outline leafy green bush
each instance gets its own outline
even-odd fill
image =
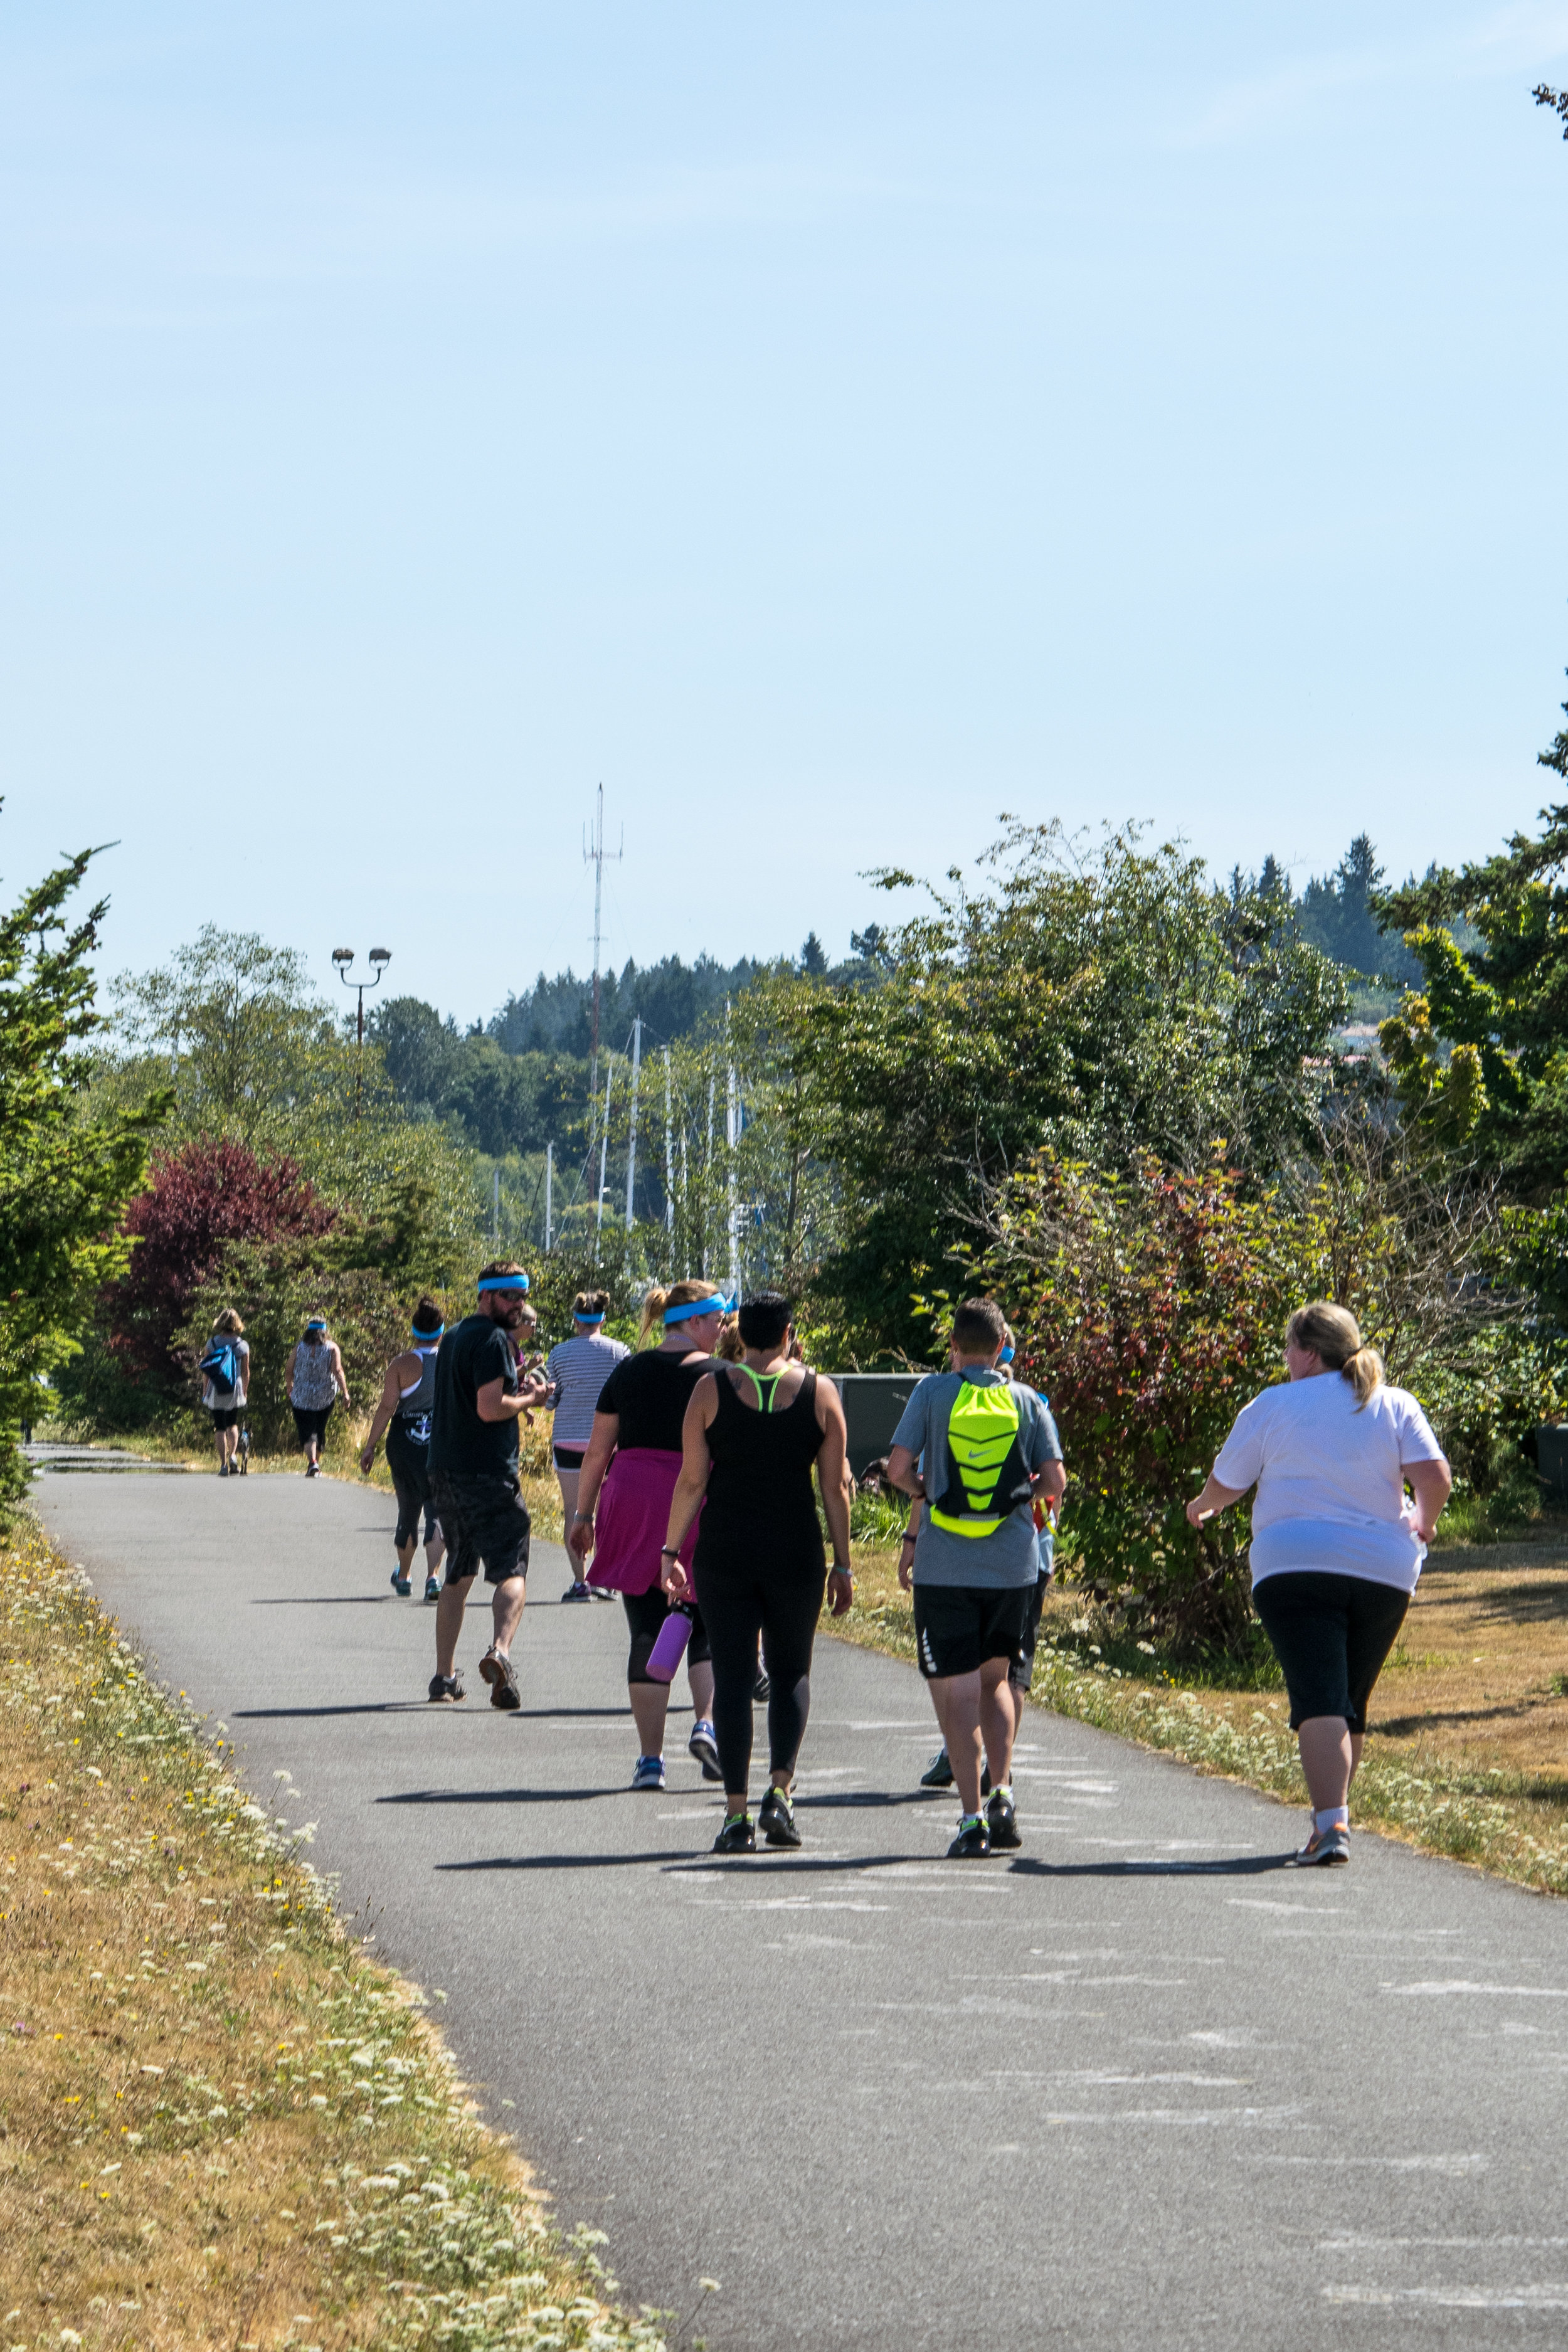
[[[1017,1339],[1016,1375],[1047,1395],[1061,1432],[1070,1478],[1063,1517],[1079,1557],[1078,1576],[1117,1625],[1149,1629],[1175,1650],[1247,1651],[1251,1625],[1246,1514],[1231,1512],[1195,1534],[1184,1519],[1184,1503],[1200,1489],[1237,1410],[1279,1371],[1280,1327],[1300,1295],[1296,1223],[1273,1194],[1248,1199],[1237,1176],[1216,1160],[1194,1177],[1173,1173],[1145,1155],[1124,1178],[1045,1152],[1013,1180],[995,1215],[991,1246],[977,1275],[1008,1303]]]

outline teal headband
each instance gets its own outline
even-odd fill
[[[583,1326],[597,1326],[605,1320],[605,1314],[603,1310],[594,1315],[582,1315],[574,1310],[573,1319]]]
[[[512,1290],[526,1293],[530,1288],[530,1279],[526,1274],[508,1274],[504,1275],[483,1275],[479,1277],[478,1289],[481,1295],[488,1291]]]
[[[665,1310],[662,1319],[666,1327],[718,1313],[728,1313],[731,1309],[731,1302],[717,1295],[706,1299],[686,1303]]]
[[[433,1345],[440,1339],[443,1335],[445,1328],[443,1323],[427,1331],[422,1329],[418,1327],[411,1327],[411,1334],[414,1339]]]
[[[325,1330],[327,1327],[326,1318],[313,1318],[308,1319],[305,1328],[309,1330]]]

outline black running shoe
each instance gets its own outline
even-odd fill
[[[803,1842],[795,1821],[793,1802],[787,1791],[776,1787],[770,1787],[759,1809],[758,1824],[769,1846],[799,1848]]]
[[[563,1603],[585,1602],[592,1599],[591,1590],[584,1580],[576,1580],[562,1595]]]
[[[1010,1850],[1021,1847],[1023,1841],[1017,1828],[1015,1807],[1011,1789],[1004,1788],[992,1792],[986,1811],[986,1819],[992,1850]]]
[[[958,1834],[948,1849],[948,1858],[982,1858],[991,1853],[991,1839],[985,1818],[977,1814],[961,1822]]]
[[[749,1812],[731,1816],[726,1820],[711,1849],[716,1853],[754,1853],[756,1849],[755,1827]]]
[[[952,1768],[944,1744],[940,1748],[927,1769],[921,1777],[919,1785],[927,1789],[942,1789],[952,1786],[953,1779]]]
[[[771,1684],[768,1675],[759,1668],[754,1681],[752,1695],[754,1703],[766,1703],[771,1695]]]
[[[517,1711],[521,1706],[521,1693],[516,1672],[509,1657],[492,1649],[480,1659],[479,1669],[481,1679],[490,1685],[490,1702],[493,1708]]]
[[[434,1675],[429,1682],[427,1696],[430,1702],[451,1702],[463,1700],[466,1695],[458,1675],[455,1673],[449,1676]]]

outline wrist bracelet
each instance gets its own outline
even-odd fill
[[[664,1558],[679,1559],[679,1547],[662,1547],[660,1556]]]

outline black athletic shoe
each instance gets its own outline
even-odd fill
[[[715,1853],[755,1853],[756,1848],[755,1827],[749,1812],[728,1817],[714,1843],[712,1850]]]
[[[563,1603],[580,1602],[587,1602],[592,1597],[591,1590],[585,1581],[576,1580],[562,1595]]]
[[[490,1701],[492,1707],[503,1710],[518,1710],[521,1706],[521,1693],[516,1672],[509,1657],[498,1653],[492,1647],[481,1659],[479,1670],[482,1680],[490,1685]]]
[[[466,1694],[458,1675],[455,1673],[449,1676],[435,1675],[430,1680],[427,1696],[430,1702],[451,1702],[464,1700]]]
[[[952,1786],[953,1779],[952,1768],[944,1744],[937,1752],[927,1769],[921,1777],[919,1785],[927,1789],[942,1789]]]
[[[758,1824],[769,1846],[797,1848],[802,1844],[801,1834],[795,1822],[793,1802],[787,1791],[772,1786],[763,1797],[759,1811]]]
[[[754,1703],[766,1703],[771,1695],[771,1685],[769,1677],[766,1673],[759,1669],[754,1681],[752,1696]]]
[[[992,1850],[1010,1850],[1021,1847],[1023,1842],[1017,1827],[1011,1789],[998,1789],[991,1795],[986,1812],[986,1819]]]
[[[948,1858],[983,1858],[991,1853],[991,1837],[984,1816],[977,1814],[961,1822],[958,1834],[948,1849]]]

